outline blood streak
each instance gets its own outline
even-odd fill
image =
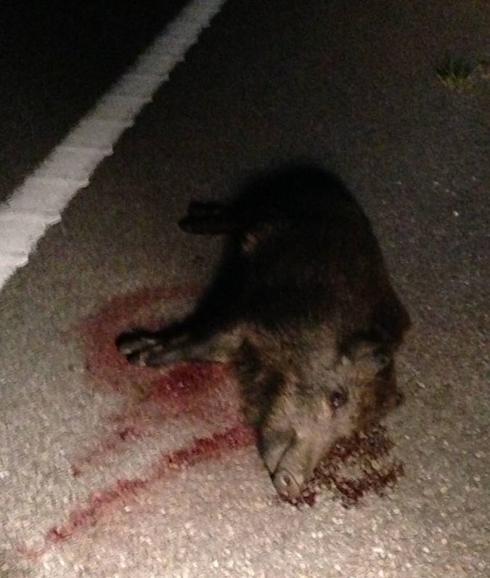
[[[135,497],[154,483],[166,477],[171,473],[206,460],[215,459],[227,452],[252,445],[256,440],[254,430],[243,425],[234,405],[229,403],[229,386],[232,378],[229,365],[214,363],[190,363],[177,365],[161,372],[129,365],[116,349],[114,344],[116,336],[121,332],[138,325],[149,327],[162,325],[162,320],[155,321],[155,304],[166,300],[172,304],[189,300],[197,293],[194,287],[144,290],[132,295],[114,298],[101,310],[83,323],[81,329],[89,381],[109,390],[126,399],[126,407],[120,412],[110,416],[108,425],[112,430],[110,434],[97,440],[94,447],[72,465],[72,474],[77,478],[94,463],[102,463],[114,452],[122,451],[135,441],[150,435],[169,418],[176,419],[183,415],[191,415],[204,424],[219,419],[226,424],[222,430],[207,436],[197,437],[188,445],[162,455],[141,477],[118,480],[110,486],[92,493],[85,504],[70,511],[65,522],[50,529],[45,537],[46,545],[58,543],[96,524],[122,503]]]
[[[71,537],[76,533],[95,525],[106,514],[121,503],[137,495],[151,485],[167,476],[173,471],[194,465],[200,462],[218,457],[229,451],[247,447],[256,441],[255,433],[252,429],[242,425],[238,425],[208,437],[195,438],[191,445],[162,455],[145,478],[139,478],[118,480],[111,487],[93,493],[84,507],[74,509],[68,516],[68,520],[64,523],[49,530],[46,537],[46,543],[56,543]]]
[[[101,463],[108,452],[122,452],[136,440],[151,436],[161,427],[163,420],[191,414],[203,423],[215,423],[217,413],[228,421],[236,421],[236,415],[227,402],[222,390],[228,387],[230,376],[229,368],[226,364],[203,363],[194,363],[175,366],[149,383],[138,400],[131,399],[124,410],[111,416],[110,421],[115,428],[112,432],[98,440],[97,445],[77,459],[72,466],[73,476],[80,476],[89,465]]]

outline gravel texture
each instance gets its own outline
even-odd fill
[[[438,80],[435,69],[449,50],[475,61],[489,56],[490,13],[484,1],[343,2],[230,0],[182,65],[96,173],[92,184],[69,205],[61,225],[51,228],[27,267],[18,271],[0,294],[0,504],[0,576],[126,578],[177,577],[486,578],[489,574],[489,295],[490,81],[476,69],[464,91],[453,91]],[[355,507],[345,508],[335,491],[322,491],[315,506],[298,508],[279,502],[247,431],[237,420],[237,395],[225,370],[202,368],[200,376],[128,370],[116,356],[111,339],[127,326],[175,316],[190,306],[197,287],[204,285],[219,254],[220,242],[184,236],[174,224],[191,198],[224,198],[239,179],[253,171],[299,156],[317,159],[345,178],[373,221],[396,285],[415,322],[400,358],[399,372],[406,403],[387,420],[388,435],[395,445],[390,457],[404,463],[404,476],[383,498],[369,492]]]

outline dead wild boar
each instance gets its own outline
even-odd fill
[[[224,350],[231,359],[243,391],[245,415],[259,431],[261,454],[278,492],[288,498],[296,498],[320,461],[338,440],[364,428],[381,417],[399,402],[400,396],[396,388],[394,356],[410,323],[408,315],[392,287],[380,249],[367,218],[353,197],[337,178],[319,168],[310,166],[292,166],[250,180],[230,204],[191,202],[187,216],[179,223],[182,230],[196,234],[227,236],[224,255],[213,281],[189,316],[156,332],[135,331],[118,336],[117,346],[132,364],[156,366],[189,360],[222,358]]]

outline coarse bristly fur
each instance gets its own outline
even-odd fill
[[[367,218],[354,198],[335,176],[315,166],[297,165],[262,175],[246,183],[234,200],[227,204],[191,202],[187,215],[179,224],[183,230],[195,234],[227,236],[224,254],[213,281],[188,317],[157,332],[135,332],[123,334],[116,342],[120,350],[132,363],[155,366],[186,360],[220,358],[224,352],[231,358],[243,390],[245,415],[260,431],[260,450],[278,493],[290,497],[297,496],[319,462],[337,441],[377,420],[398,403],[400,397],[396,385],[394,356],[410,323],[409,317],[392,287],[378,243]]]

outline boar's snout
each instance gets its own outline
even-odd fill
[[[336,437],[332,429],[332,410],[320,403],[317,407],[298,416],[297,412],[293,415],[282,414],[279,418],[277,414],[273,415],[273,420],[265,425],[261,433],[261,452],[265,463],[277,491],[280,495],[289,499],[297,498],[301,493],[305,484],[311,477],[318,464],[332,446]],[[282,421],[278,423],[278,418]]]
[[[301,493],[304,480],[302,476],[297,480],[287,469],[280,468],[273,474],[272,479],[274,485],[279,495],[292,499],[299,497]]]
[[[289,435],[279,434],[275,432],[267,431],[263,432],[262,447],[262,453],[264,461],[268,469],[277,492],[282,496],[291,499],[297,498],[301,493],[305,484],[311,477],[315,468],[331,447],[333,440],[330,436],[323,436],[312,428],[308,431],[302,433],[300,438],[297,431],[292,430]]]

